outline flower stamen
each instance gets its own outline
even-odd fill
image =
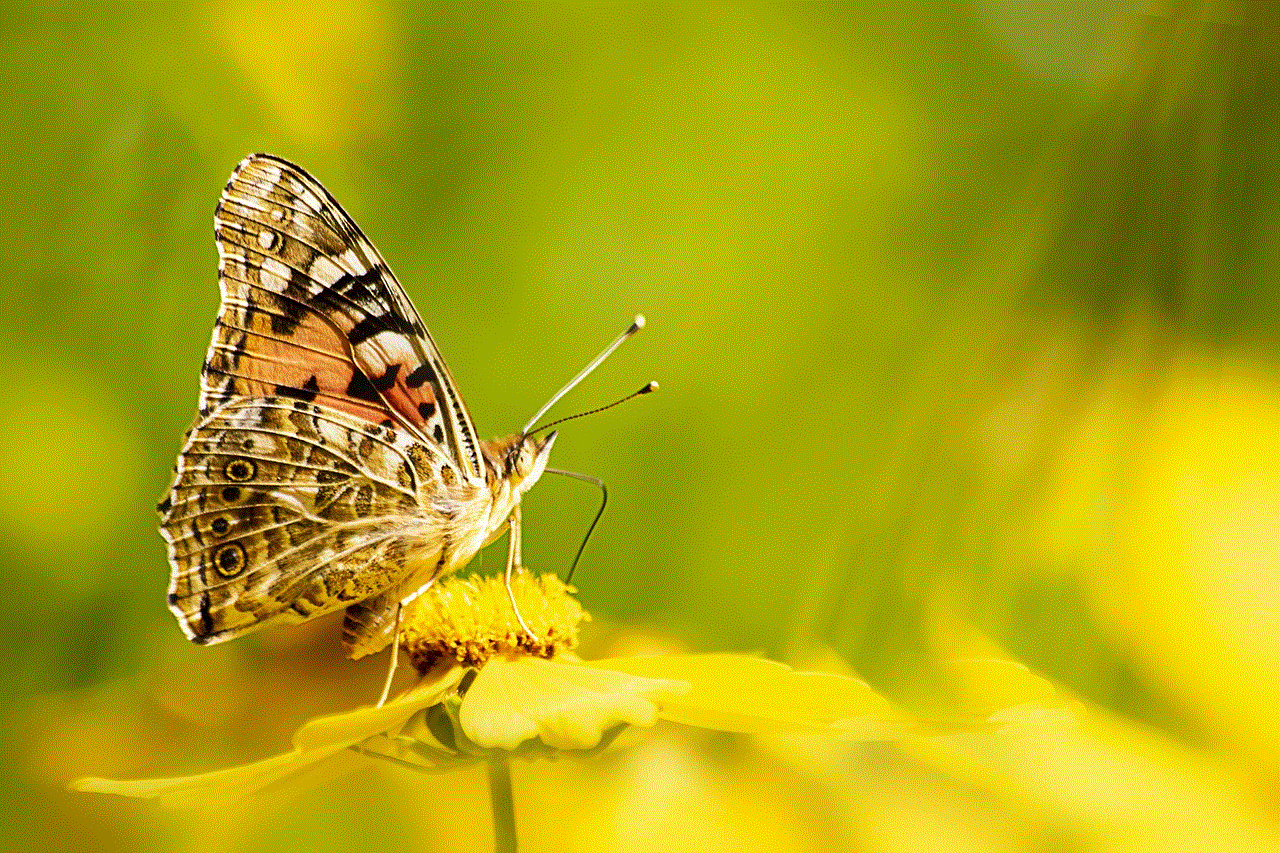
[[[477,667],[492,658],[517,654],[549,658],[576,648],[579,622],[591,618],[571,594],[577,591],[553,574],[537,575],[519,569],[510,577],[510,596],[503,578],[473,576],[442,579],[404,609],[399,642],[418,672],[426,672],[438,661],[450,657],[466,667]]]

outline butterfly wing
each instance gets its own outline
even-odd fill
[[[191,431],[180,457],[174,488],[159,508],[173,572],[168,602],[188,636],[199,643],[218,642],[275,622],[298,622],[375,596],[420,572],[430,578],[447,549],[448,507],[421,506],[418,492],[449,464],[438,450],[402,430],[388,428],[336,410],[284,397],[238,399],[222,406]]]
[[[225,188],[215,218],[222,302],[202,377],[201,418],[188,437],[170,494],[159,507],[173,571],[169,602],[188,636],[203,643],[223,640],[276,621],[297,621],[364,600],[348,630],[350,650],[373,651],[394,611],[388,596],[424,571],[439,570],[451,521],[437,507],[465,505],[484,486],[484,472],[470,415],[431,336],[384,260],[332,196],[301,168],[269,155],[252,155],[239,164]]]
[[[390,421],[444,447],[465,476],[483,482],[484,475],[473,423],[449,370],[422,321],[385,261],[335,199],[303,169],[278,158],[256,153],[240,163],[225,188],[215,216],[222,304],[204,371],[200,410],[206,415],[228,400],[246,397],[282,396],[317,403],[379,423]]]

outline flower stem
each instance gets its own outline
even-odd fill
[[[493,758],[488,761],[488,771],[495,842],[495,853],[517,853],[517,844],[513,796],[509,761],[505,758]]]

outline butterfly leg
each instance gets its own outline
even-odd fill
[[[514,595],[511,585],[512,574],[517,568],[523,571],[521,563],[521,541],[520,506],[518,502],[514,507],[508,522],[509,539],[508,544],[508,554],[504,581],[509,600],[517,620],[524,631],[531,639],[537,642],[539,638],[529,627],[522,616]]]
[[[388,671],[380,697],[375,707],[382,707],[386,702],[397,667],[399,655],[399,638],[401,618],[404,603],[397,603],[394,623],[393,640],[390,646],[390,659]]]
[[[403,609],[424,593],[429,590],[437,578],[433,577],[431,579],[397,602],[392,632],[393,638],[391,644],[392,653],[388,671],[381,695],[376,707],[381,707],[386,701],[397,668],[399,652],[399,636]]]

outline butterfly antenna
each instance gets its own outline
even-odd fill
[[[608,494],[605,483],[600,479],[587,475],[560,469],[546,468],[545,473],[557,474],[596,485],[602,491],[602,502],[579,547],[568,572],[564,579],[566,585],[570,583],[574,573],[588,541],[603,514],[607,504]]]
[[[637,315],[630,327],[616,339],[548,401],[528,422],[522,431],[523,434],[529,434],[530,428],[566,394],[576,386],[609,356],[626,340],[645,326],[645,318],[641,315]]]
[[[622,404],[638,396],[644,395],[658,390],[659,386],[656,381],[651,381],[638,390],[626,396],[607,405],[561,418],[530,430],[526,429],[524,435],[530,435],[550,428],[572,420],[602,412]]]

